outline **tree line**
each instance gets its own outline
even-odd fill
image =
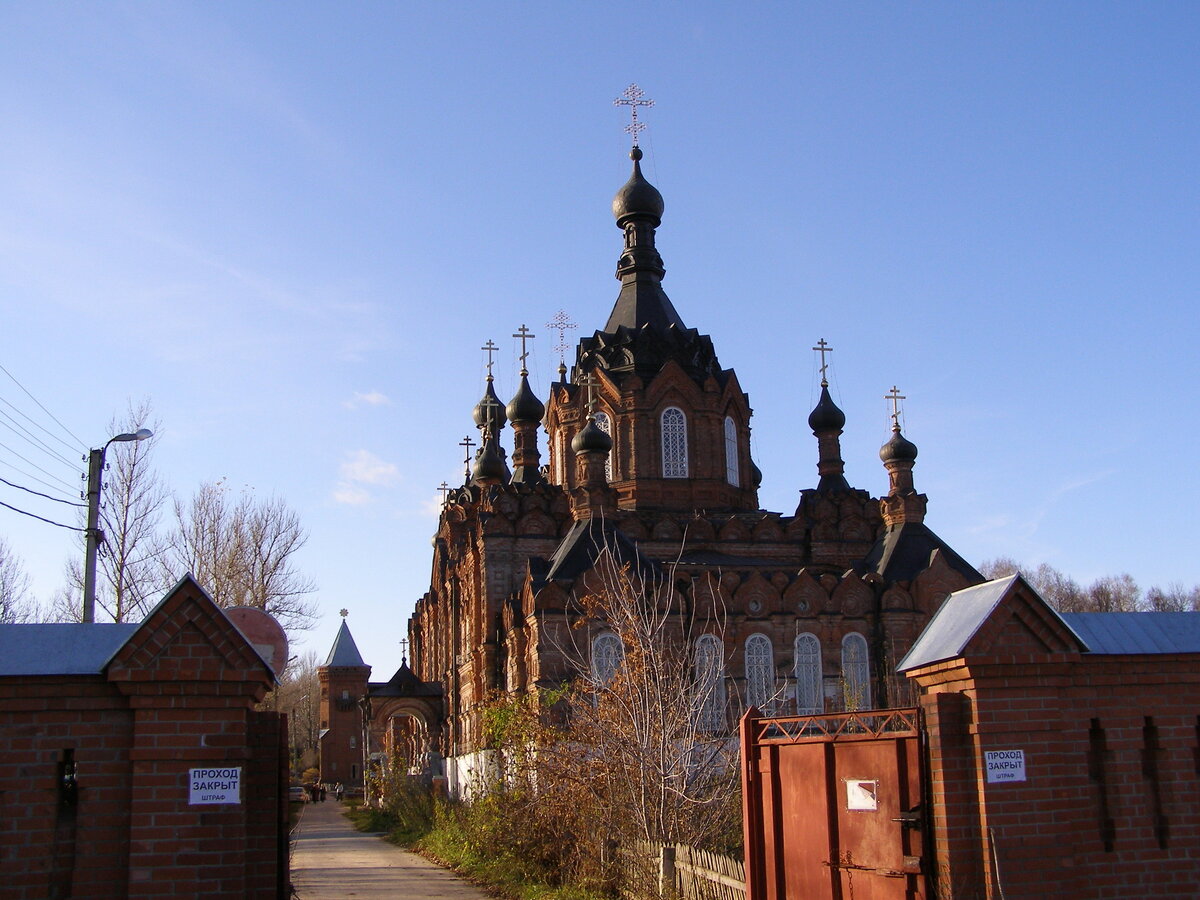
[[[1178,582],[1148,588],[1143,592],[1133,577],[1127,573],[1100,577],[1086,587],[1059,570],[1045,563],[1030,567],[1008,557],[999,557],[982,563],[979,572],[988,580],[1018,573],[1055,609],[1061,612],[1133,612],[1144,611],[1167,612],[1200,611],[1200,584],[1189,588]]]
[[[225,479],[203,483],[189,498],[176,495],[165,486],[151,464],[156,437],[109,445],[100,521],[103,534],[96,572],[97,618],[121,622],[139,622],[183,575],[190,573],[220,606],[253,606],[273,615],[290,634],[310,627],[315,620],[314,583],[297,568],[295,557],[308,538],[297,513],[280,497],[257,497],[252,489],[233,490]],[[82,544],[65,566],[63,585],[45,602],[33,597],[23,564],[6,541],[0,538],[0,622],[81,621],[84,576]],[[109,421],[109,434],[148,428],[157,434],[162,427],[145,401]]]

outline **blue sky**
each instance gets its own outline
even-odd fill
[[[97,445],[129,398],[149,398],[163,423],[155,461],[164,480],[182,496],[215,478],[287,499],[311,531],[299,565],[318,582],[322,619],[300,649],[328,650],[342,606],[376,677],[391,674],[406,619],[428,583],[437,484],[461,478],[461,441],[483,386],[484,341],[498,343],[497,390],[506,400],[516,386],[516,327],[533,329],[532,382],[542,396],[558,362],[545,324],[561,307],[586,335],[603,325],[617,293],[612,274],[622,244],[608,205],[628,174],[626,113],[611,102],[633,80],[657,103],[643,114],[645,171],[667,200],[658,242],[667,267],[666,289],[686,323],[709,335],[750,396],[763,508],[792,512],[800,489],[816,485],[816,443],[804,424],[819,389],[813,343],[830,341],[833,395],[848,417],[843,447],[850,483],[878,495],[887,484],[876,450],[888,438],[887,389],[905,393],[904,432],[920,449],[915,482],[929,497],[928,524],[972,561],[1003,555],[1055,565],[1082,582],[1127,570],[1143,585],[1200,582],[1191,515],[1200,505],[1195,467],[1200,220],[1199,7],[1189,3],[714,4],[710,3],[12,3],[0,5],[0,122],[0,363],[85,444]],[[0,529],[47,598],[77,545],[70,533],[0,509]],[[61,507],[0,489],[0,500],[61,519]],[[6,433],[5,443],[76,484],[81,468],[41,459]],[[12,381],[0,379],[0,398],[44,417]],[[0,475],[18,482],[26,465],[0,446]]]

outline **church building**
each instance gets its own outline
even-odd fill
[[[815,473],[792,512],[764,511],[757,495],[762,476],[751,457],[751,406],[734,369],[721,366],[713,339],[688,324],[664,291],[665,265],[654,243],[665,211],[663,197],[641,172],[635,129],[631,175],[613,199],[612,211],[623,238],[616,267],[618,295],[603,327],[578,342],[572,368],[562,364],[546,398],[534,396],[523,362],[517,393],[503,405],[490,375],[473,417],[481,438],[467,481],[445,497],[434,541],[431,582],[408,624],[409,653],[392,680],[373,683],[344,622],[323,672],[323,778],[352,783],[367,753],[400,747],[413,764],[446,775],[454,791],[483,763],[479,704],[497,693],[519,694],[559,686],[582,666],[602,667],[622,651],[602,621],[590,621],[570,638],[578,659],[562,643],[602,555],[607,553],[668,578],[681,615],[694,617],[696,671],[711,679],[721,708],[702,711],[716,727],[731,730],[747,705],[783,716],[910,704],[912,698],[893,670],[949,593],[983,581],[978,572],[925,525],[926,498],[914,485],[916,446],[901,434],[898,414],[880,456],[889,478],[888,493],[877,499],[847,482],[839,443],[846,418],[827,390],[824,339],[818,343],[822,377],[819,401],[809,416]],[[511,456],[503,447],[511,426]]]

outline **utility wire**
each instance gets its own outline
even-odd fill
[[[2,410],[0,410],[0,416],[14,423],[0,421],[3,426],[56,459],[74,469],[74,464],[32,434],[23,426]]]
[[[32,466],[50,478],[62,484],[69,490],[73,490],[71,485],[39,466],[10,447],[2,442],[0,442],[0,447],[7,450],[26,463]]]
[[[68,525],[50,520],[10,505],[0,501],[0,506],[41,521],[62,528],[78,532],[86,532],[87,529]]]
[[[70,451],[75,452],[75,448],[59,436],[53,433],[37,422],[26,413],[10,402],[2,397],[0,397],[0,402],[12,409],[15,413],[23,418],[38,429]]]
[[[82,441],[64,425],[35,397],[2,365],[0,365],[0,370],[6,375],[44,412],[69,435],[74,439],[81,449],[86,452],[88,448],[86,444]]]
[[[87,509],[87,505],[50,496],[9,481],[0,476],[0,482],[11,487],[21,490],[40,497],[74,507]]]
[[[18,473],[28,479],[36,482],[52,490],[61,490],[61,489],[47,481],[32,474],[6,460],[0,459],[0,464]],[[74,489],[68,486],[66,493],[73,495],[78,493],[81,497],[83,492],[78,492]],[[83,478],[82,472],[80,478],[81,482]]]

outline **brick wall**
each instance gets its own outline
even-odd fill
[[[3,897],[18,900],[64,897],[83,898],[277,898],[286,882],[286,858],[280,856],[286,817],[286,775],[281,716],[252,709],[271,684],[271,672],[225,616],[194,583],[185,579],[96,675],[0,677],[0,867],[4,873]],[[241,804],[189,805],[189,768],[203,766],[242,767]],[[77,766],[77,803],[65,804],[59,785],[66,758]]]

